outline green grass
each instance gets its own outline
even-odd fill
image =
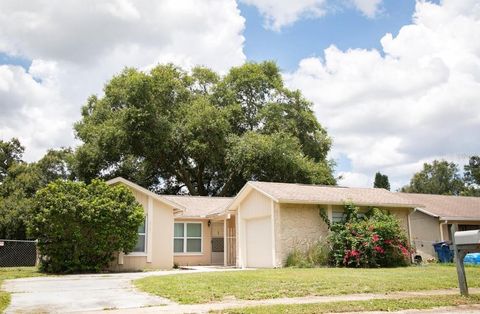
[[[163,276],[154,276],[136,280],[135,285],[141,290],[170,299],[183,304],[196,304],[222,300],[226,298],[253,300],[287,297],[298,297],[312,295],[334,295],[360,293],[381,293],[399,291],[410,291],[444,289],[457,287],[457,277],[455,267],[449,266],[430,265],[419,267],[411,267],[372,269],[326,268],[302,269],[285,268],[279,269],[186,274]],[[467,279],[470,287],[480,287],[480,267],[466,267]]]
[[[4,268],[0,268],[0,287],[4,281],[2,280],[11,279],[21,278],[28,277],[41,276],[42,274],[38,272],[37,268],[33,267],[6,267]],[[0,314],[4,311],[10,302],[10,294],[4,291],[0,291]]]
[[[473,295],[467,298],[457,295],[453,296],[441,295],[443,296],[427,297],[404,298],[398,299],[377,299],[365,301],[346,301],[326,303],[308,304],[282,305],[264,306],[250,307],[235,309],[229,309],[222,311],[210,313],[247,314],[291,313],[301,314],[316,313],[329,313],[375,311],[399,311],[409,309],[429,309],[438,307],[480,304],[480,295]]]

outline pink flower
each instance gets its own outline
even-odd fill
[[[357,257],[357,259],[360,255],[360,252],[357,250],[352,250],[350,254],[352,257]]]
[[[384,254],[385,252],[383,248],[379,246],[375,246],[374,249],[375,251],[379,253]]]
[[[373,242],[377,242],[378,241],[380,237],[376,234],[373,234],[372,237]]]
[[[392,240],[385,240],[385,242],[384,240],[385,244],[391,244],[392,242]]]
[[[401,251],[404,256],[408,257],[410,254],[409,250],[406,248],[401,244],[399,244],[398,247],[399,247]]]

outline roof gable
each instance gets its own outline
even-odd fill
[[[107,181],[106,183],[110,185],[121,184],[123,184],[131,188],[149,196],[165,204],[174,208],[174,209],[178,209],[184,211],[185,209],[181,204],[175,203],[161,195],[155,193],[149,190],[142,187],[141,186],[121,177],[117,177],[115,178]]]

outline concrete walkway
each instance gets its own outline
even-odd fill
[[[159,307],[152,307],[132,309],[128,309],[108,311],[108,314],[127,314],[140,313],[144,314],[151,313],[207,313],[210,311],[219,311],[232,308],[240,308],[253,306],[270,305],[306,304],[325,303],[343,301],[363,301],[375,299],[393,299],[413,297],[434,297],[440,295],[455,295],[459,293],[457,289],[446,289],[444,290],[435,290],[412,292],[394,292],[386,294],[355,294],[331,296],[313,296],[290,298],[282,298],[262,300],[228,300],[221,302],[202,304],[188,305],[170,304]],[[467,313],[480,313],[480,307],[474,306],[463,307],[464,312],[469,308],[475,311]],[[450,307],[442,313],[455,313],[456,307]],[[398,313],[423,313],[423,311],[415,310],[411,310]],[[470,293],[480,293],[480,288],[470,288]],[[438,308],[436,311],[429,312],[430,310],[424,313],[440,313]],[[98,314],[98,312],[84,312],[90,314]],[[383,312],[370,312],[373,313],[385,313]]]
[[[123,273],[83,275],[74,275],[39,277],[5,280],[2,287],[6,291],[12,293],[11,302],[5,313],[66,313],[92,311],[100,311],[110,309],[126,309],[130,308],[138,310],[138,308],[154,306],[178,306],[167,299],[155,296],[136,290],[130,281],[149,276],[159,276],[200,272],[231,271],[235,269],[207,267],[195,267],[194,269],[188,270],[159,271],[151,272]]]

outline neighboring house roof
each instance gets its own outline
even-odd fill
[[[480,220],[480,197],[455,196],[447,195],[417,194],[415,193],[396,193],[402,197],[408,199],[415,203],[423,204],[416,209],[428,215],[439,218],[442,220]]]
[[[234,198],[226,197],[219,197],[197,196],[166,195],[162,196],[172,202],[182,205],[181,206],[186,209],[180,215],[180,217],[193,217],[191,218],[204,217],[224,213],[227,206],[232,200]]]
[[[304,184],[249,181],[242,189],[229,207],[231,209],[237,206],[241,200],[252,188],[256,190],[277,202],[284,203],[323,204],[342,205],[349,201],[356,205],[363,206],[405,207],[412,208],[417,206],[417,203],[413,202],[385,189],[373,188],[352,188],[333,186],[310,185]]]

